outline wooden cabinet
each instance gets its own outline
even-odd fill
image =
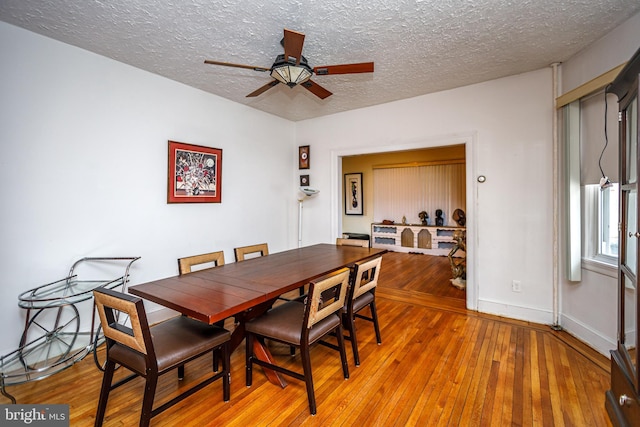
[[[465,231],[465,227],[435,226],[428,226],[409,224],[405,225],[401,224],[394,224],[388,225],[374,222],[371,226],[371,246],[375,248],[382,248],[393,251],[412,253],[420,253],[432,255],[447,256],[456,243],[454,239],[454,232],[457,230]],[[464,251],[460,250],[456,252],[455,256],[460,257],[465,257]]]
[[[607,92],[614,93],[618,96],[620,124],[619,128],[620,202],[619,266],[618,275],[618,315],[617,348],[611,352],[611,380],[610,389],[606,393],[605,407],[614,426],[640,426],[640,388],[639,355],[637,349],[639,338],[639,318],[640,296],[638,292],[638,268],[640,261],[638,242],[640,235],[640,226],[638,188],[638,172],[640,168],[638,121],[638,83],[640,71],[640,49],[626,65],[611,85],[607,88]]]

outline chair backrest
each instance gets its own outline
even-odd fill
[[[339,270],[310,283],[309,291],[306,303],[307,307],[305,311],[305,321],[303,324],[306,329],[310,329],[316,323],[330,315],[344,308],[349,282],[350,271],[347,267]],[[328,301],[322,301],[329,296],[332,298]]]
[[[269,254],[268,247],[268,243],[263,243],[261,244],[252,245],[248,246],[238,247],[234,249],[235,257],[237,262],[246,260],[246,255],[250,255],[260,253],[256,256],[264,256]]]
[[[148,323],[142,299],[107,288],[98,288],[93,291],[94,298],[105,337],[145,355],[155,357]],[[128,318],[130,326],[124,324]]]
[[[351,297],[352,300],[357,298],[367,292],[373,289],[377,286],[380,271],[382,256],[375,257],[376,258],[361,262],[355,263],[354,278],[351,284],[352,288]]]
[[[336,241],[336,245],[341,246],[353,246],[369,248],[369,241],[367,240],[359,239],[337,238]]]
[[[224,251],[218,251],[204,254],[180,258],[178,260],[179,271],[180,275],[190,273],[193,266],[204,264],[213,263],[213,267],[224,265]]]

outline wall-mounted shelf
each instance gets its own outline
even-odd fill
[[[453,237],[455,230],[465,230],[465,227],[435,226],[428,226],[409,224],[394,224],[390,225],[378,223],[373,223],[371,226],[371,245],[375,248],[383,248],[393,251],[410,253],[421,253],[430,255],[447,256],[456,243]],[[454,255],[457,257],[462,257],[466,256],[465,252],[460,250]]]

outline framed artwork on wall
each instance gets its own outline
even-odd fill
[[[309,169],[310,167],[310,146],[300,146],[299,149],[299,169]]]
[[[349,173],[344,175],[344,184],[345,206],[345,215],[363,215],[363,200],[362,177],[362,173]]]
[[[169,141],[168,158],[168,188],[167,203],[221,203],[221,185],[222,149],[208,147],[173,141]]]
[[[300,186],[310,186],[310,182],[309,175],[300,175]]]

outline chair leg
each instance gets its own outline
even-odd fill
[[[347,379],[349,378],[348,362],[347,360],[344,342],[344,338],[342,326],[343,325],[339,324],[336,332],[338,344],[340,352],[340,356],[342,365],[344,378]]]
[[[375,301],[375,300],[370,304],[371,316],[373,320],[374,327],[377,341],[377,344],[380,345],[381,343],[381,337],[378,319],[376,306]]]
[[[218,350],[216,348],[213,352],[212,359],[212,366],[213,372],[218,372],[219,366],[218,354]]]
[[[346,328],[349,333],[349,339],[351,342],[352,350],[354,358],[354,362],[355,366],[360,366],[359,352],[358,350],[356,332],[355,321],[353,316],[347,316],[346,321]]]
[[[184,378],[185,369],[184,365],[180,365],[177,370],[178,380],[183,380]]]
[[[214,372],[218,372],[219,364],[219,354],[218,349],[217,349],[213,351],[213,370]],[[224,326],[225,320],[224,320],[214,323],[215,326],[221,327],[219,328],[224,328]]]
[[[250,333],[246,333],[246,356],[245,360],[246,370],[246,386],[249,387],[252,385],[252,368],[253,348],[253,344],[254,336]]]
[[[311,366],[309,350],[309,343],[303,343],[300,348],[301,358],[305,380],[306,387],[307,391],[310,414],[315,415],[317,411],[315,397],[314,387]]]
[[[230,349],[229,342],[224,343],[220,349],[222,353],[223,384],[223,401],[227,403],[230,399]],[[216,353],[216,350],[213,351]]]
[[[105,414],[112,381],[115,369],[115,363],[107,360],[104,371],[98,406],[95,419],[94,426],[98,427],[102,426],[104,419]]]
[[[150,423],[152,410],[153,410],[153,403],[157,386],[158,376],[157,372],[153,372],[147,374],[145,385],[145,389],[143,399],[141,415],[140,420],[140,427],[148,427]]]

